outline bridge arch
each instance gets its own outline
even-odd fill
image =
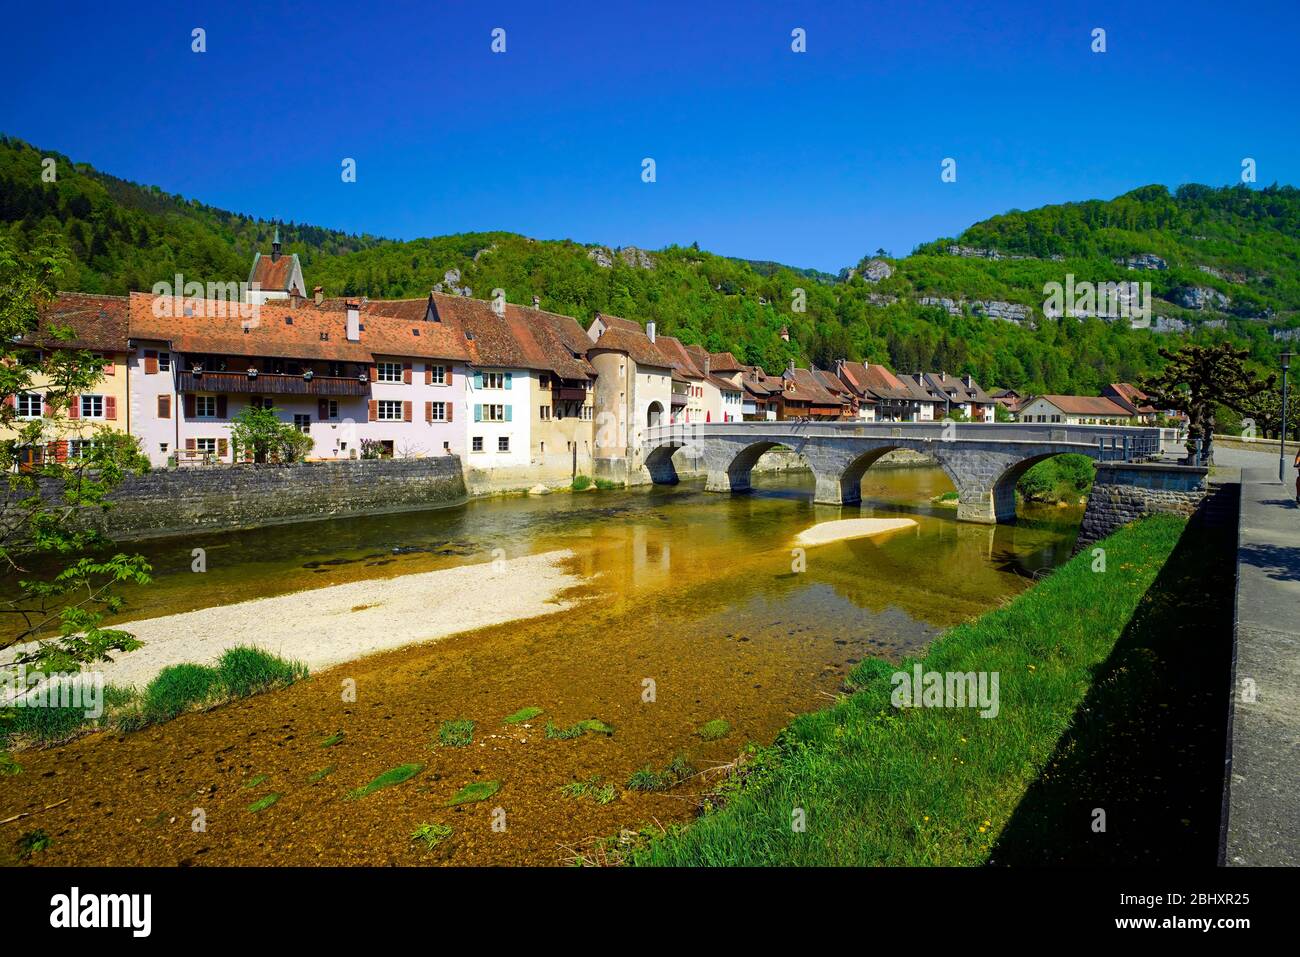
[[[1095,461],[1096,455],[1076,449],[1053,450],[1027,456],[1012,463],[1002,470],[993,482],[990,489],[990,507],[995,521],[1001,523],[1014,521],[1016,515],[1016,490],[1020,480],[1028,470],[1039,463],[1058,456],[1071,454],[1080,455]]]
[[[646,456],[643,464],[649,473],[653,483],[670,485],[677,484],[680,480],[673,459],[676,452],[685,446],[684,441],[664,443],[656,447]]]
[[[751,490],[752,469],[765,452],[784,444],[776,441],[760,440],[735,450],[734,446],[725,448],[711,456],[706,452],[706,461],[708,465],[708,476],[706,489],[710,491],[742,492]]]
[[[824,491],[819,488],[818,502],[829,504],[858,504],[861,500],[861,481],[868,470],[883,457],[891,452],[903,449],[918,451],[913,445],[899,443],[895,444],[886,443],[863,451],[848,463],[834,480],[834,488],[829,485]],[[936,461],[956,490],[960,488],[960,477],[942,458],[936,457]]]

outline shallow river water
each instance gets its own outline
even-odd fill
[[[140,545],[155,569],[155,584],[132,592],[128,618],[148,617],[364,578],[386,577],[561,548],[573,551],[569,570],[582,578],[571,609],[374,656],[318,674],[299,685],[127,735],[101,734],[18,756],[24,772],[5,781],[0,818],[35,809],[26,826],[41,826],[54,840],[39,863],[168,864],[555,863],[619,829],[686,821],[711,778],[702,774],[665,793],[641,793],[624,786],[639,767],[663,768],[679,754],[699,772],[732,761],[748,741],[767,743],[793,716],[827,703],[854,664],[866,657],[896,658],[923,648],[935,635],[1030,586],[1034,573],[1068,559],[1080,516],[1078,510],[1046,509],[997,528],[958,524],[953,509],[930,506],[931,497],[952,488],[938,469],[895,468],[867,473],[861,509],[814,507],[810,476],[756,475],[753,495],[725,496],[705,492],[702,484],[476,501],[448,510],[299,524],[230,534],[203,534]],[[918,525],[882,538],[852,540],[806,549],[806,569],[796,570],[793,536],[819,521],[858,516],[911,517]],[[425,766],[414,778],[356,801],[346,795],[390,768],[410,762]],[[438,726],[451,718],[476,721],[474,741],[465,748],[438,745]],[[590,717],[615,728],[566,740],[545,737],[546,722],[565,728]],[[562,795],[565,784],[595,779],[615,786],[611,801]],[[490,780],[500,787],[484,802],[445,806],[461,787]],[[410,838],[417,826],[451,825],[453,834],[431,850]],[[501,719],[526,706],[544,709],[529,725],[504,725]],[[699,729],[717,718],[731,726],[718,740],[706,740]],[[191,572],[194,548],[204,548],[207,572]],[[248,808],[270,792],[281,797],[263,811]],[[18,835],[9,824],[0,842],[10,848]],[[338,730],[345,736],[331,748],[321,744]]]

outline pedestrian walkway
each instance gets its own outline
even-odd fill
[[[1238,562],[1235,662],[1223,860],[1228,865],[1300,865],[1300,509],[1295,500],[1294,470],[1288,468],[1287,484],[1278,483],[1276,468],[1243,467]]]

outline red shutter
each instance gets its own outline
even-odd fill
[[[228,397],[225,395],[219,395],[217,398],[217,418],[224,419],[227,417],[228,407]]]
[[[104,399],[104,415],[107,420],[116,420],[116,398],[113,396],[106,396]]]
[[[159,370],[158,355],[157,350],[144,350],[144,370],[145,374],[157,374]]]
[[[46,417],[51,417],[54,413],[54,409],[47,396],[44,397],[42,402],[43,410],[43,415]]]
[[[412,405],[412,401],[403,401],[403,420],[406,422],[411,422],[413,413]]]
[[[446,365],[444,372],[444,384],[448,385],[452,385],[452,377],[453,377],[451,365]]]
[[[157,398],[157,413],[159,418],[171,418],[171,399],[170,395],[159,395]]]
[[[217,454],[219,458],[224,458],[228,452],[228,440],[225,438],[218,438],[217,443]]]
[[[431,423],[433,420],[433,403],[429,401],[424,402],[425,408],[425,421]]]
[[[185,447],[187,451],[195,451],[197,447],[195,438],[187,438],[185,441]]]
[[[368,402],[368,419],[371,423],[377,421],[378,417],[378,401],[373,399]]]
[[[451,422],[453,417],[453,404],[450,400],[444,403],[444,416],[446,422]]]
[[[69,395],[68,417],[72,419],[80,418],[80,397],[77,395]]]
[[[66,461],[68,450],[68,442],[65,440],[58,440],[50,444],[54,455],[55,461],[61,463]]]
[[[404,384],[412,384],[412,364],[406,361],[403,365],[403,380]]]
[[[104,375],[115,375],[115,354],[106,354],[102,357],[106,360],[102,370]]]
[[[369,367],[369,378],[371,382],[378,381],[378,376],[377,365],[373,364]]]
[[[194,394],[187,392],[184,396],[184,412],[187,419],[192,419],[196,417],[196,398]]]
[[[16,397],[13,395],[7,395],[4,400],[4,405],[9,408],[16,408]]]
[[[319,400],[318,405],[318,419],[322,421],[329,419],[328,410],[328,400]]]
[[[424,380],[426,385],[431,385],[433,382],[433,365],[426,363],[424,368],[425,372],[425,378]]]

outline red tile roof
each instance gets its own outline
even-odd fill
[[[739,364],[732,353],[728,352],[710,353],[710,369],[713,372],[726,373],[743,372],[743,366]]]
[[[283,254],[274,263],[271,256],[259,254],[256,257],[249,281],[250,285],[255,282],[259,283],[262,290],[289,292],[291,288],[290,283],[294,272],[295,255]]]
[[[128,347],[129,327],[128,323],[129,301],[128,297],[65,292],[60,292],[54,300],[40,311],[37,329],[22,341],[49,348],[82,349],[103,352],[125,352]],[[71,331],[73,339],[67,340],[54,336],[54,330]]]
[[[1046,394],[1037,397],[1048,402],[1066,414],[1111,417],[1127,417],[1131,415],[1129,411],[1107,397]]]
[[[640,331],[632,332],[624,328],[610,326],[604,331],[592,347],[590,351],[611,351],[624,353],[639,365],[664,369],[672,369],[674,365],[673,359],[653,343]]]
[[[1106,392],[1113,393],[1110,397],[1122,405],[1129,407],[1137,414],[1154,414],[1157,410],[1149,404],[1147,395],[1141,390],[1129,383],[1110,383]]]

